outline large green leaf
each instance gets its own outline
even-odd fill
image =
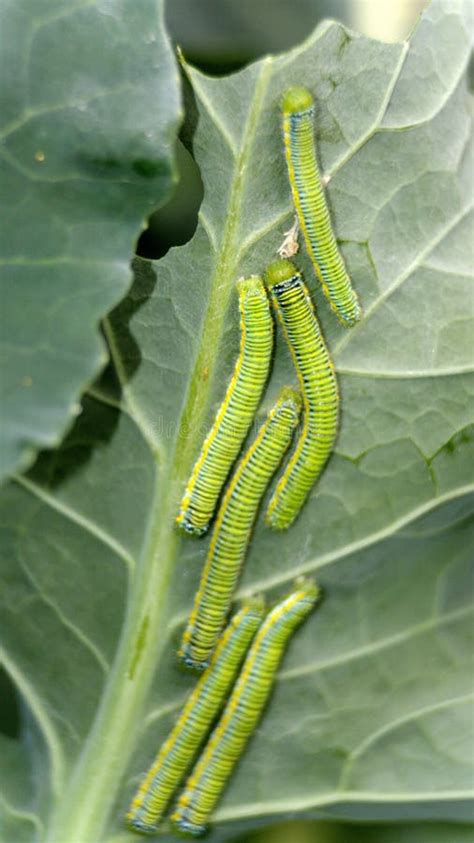
[[[292,217],[279,130],[278,101],[284,86],[303,80],[316,92],[318,144],[325,172],[333,177],[328,191],[336,229],[365,310],[365,320],[349,333],[339,328],[323,300],[304,254],[300,256],[340,375],[343,415],[337,449],[302,516],[288,533],[277,536],[257,526],[240,592],[262,590],[272,599],[289,588],[296,574],[315,571],[327,595],[320,608],[296,636],[280,672],[270,706],[216,814],[211,842],[295,814],[371,821],[467,818],[471,788],[469,739],[473,624],[469,577],[472,495],[470,410],[472,351],[467,318],[472,302],[468,278],[469,122],[464,74],[468,56],[468,25],[461,3],[435,1],[408,45],[386,45],[360,38],[333,22],[320,26],[305,44],[284,56],[266,59],[227,79],[210,79],[187,67],[196,98],[199,119],[193,146],[206,189],[194,240],[154,264],[138,260],[131,294],[104,324],[114,364],[84,400],[84,411],[63,446],[5,488],[0,516],[5,536],[1,637],[4,662],[23,699],[26,721],[22,741],[8,746],[17,773],[4,799],[5,816],[25,835],[52,843],[132,843],[134,836],[123,829],[122,818],[132,792],[194,680],[176,667],[174,652],[208,544],[179,538],[172,525],[180,492],[231,368],[238,340],[235,278],[263,268],[274,254]],[[280,341],[263,411],[282,383],[295,378],[288,355]],[[448,27],[451,51],[443,51]]]
[[[0,177],[2,185],[2,229],[0,244],[2,316],[0,346],[4,403],[0,442],[0,477],[30,464],[38,449],[55,445],[79,410],[78,397],[108,359],[98,329],[99,320],[124,294],[131,281],[130,256],[146,215],[166,198],[171,186],[173,145],[180,113],[178,73],[162,22],[162,0],[101,0],[74,4],[67,0],[3,0],[0,7],[2,85],[0,97]]]

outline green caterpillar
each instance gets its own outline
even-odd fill
[[[176,520],[179,527],[191,534],[202,535],[206,532],[215,510],[218,499],[231,468],[241,448],[255,415],[268,375],[273,347],[273,326],[268,299],[261,279],[257,275],[238,281],[241,338],[239,354],[223,401],[216,414],[214,422],[206,438],[187,485]]]
[[[232,619],[218,644],[208,668],[202,675],[188,699],[173,729],[161,748],[132,801],[126,820],[131,829],[148,834],[157,831],[161,819],[170,800],[187,771],[210,728],[215,717],[219,712],[235,680],[239,668],[264,614],[264,602],[262,598],[256,598],[248,601]]]
[[[251,646],[229,700],[219,721],[187,781],[183,792],[171,817],[171,821],[179,831],[196,835],[203,833],[210,815],[260,717],[271,690],[277,670],[287,643],[293,632],[313,609],[318,598],[319,590],[313,580],[304,580],[298,588],[270,611],[257,633]]]
[[[285,529],[289,527],[302,507],[314,483],[331,453],[337,433],[339,400],[337,381],[331,357],[323,339],[309,294],[301,275],[289,260],[274,261],[268,268],[265,277],[266,282],[293,359],[303,396],[303,420],[302,429],[296,446],[270,500],[266,514],[266,522],[275,529]]]
[[[269,481],[280,464],[289,445],[298,420],[301,403],[300,394],[293,389],[285,387],[254,440],[240,461],[225,492],[215,523],[206,561],[192,611],[185,630],[178,655],[188,666],[200,669],[206,666],[218,639],[228,613],[235,588],[245,556],[258,506]]]
[[[307,249],[324,292],[341,323],[350,327],[360,320],[362,313],[357,296],[352,286],[335,238],[318,166],[313,135],[314,111],[314,101],[309,91],[301,87],[287,89],[282,101],[284,146],[292,195]]]

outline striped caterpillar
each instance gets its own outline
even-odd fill
[[[303,580],[298,588],[270,611],[257,632],[228,702],[218,723],[211,735],[186,784],[183,792],[171,817],[171,821],[179,831],[196,835],[203,833],[210,815],[260,717],[272,688],[275,676],[289,638],[312,610],[318,598],[319,590],[313,580]]]
[[[256,275],[238,282],[241,338],[239,354],[223,401],[216,414],[214,422],[205,440],[192,472],[183,496],[176,521],[178,525],[188,533],[200,536],[206,532],[213,515],[222,489],[251,425],[267,379],[273,347],[273,327],[269,303],[262,280]]]
[[[240,666],[264,614],[264,602],[260,597],[247,601],[233,617],[220,640],[207,670],[203,673],[189,697],[174,727],[161,747],[157,756],[135,794],[126,817],[127,824],[134,830],[145,833],[151,833],[156,831],[168,804],[191,764],[199,748],[210,729],[214,719],[221,709],[234,682]]]
[[[308,252],[319,280],[332,309],[342,324],[350,327],[360,320],[362,314],[356,293],[353,289],[333,232],[328,208],[318,166],[313,135],[314,111],[314,101],[309,91],[301,87],[287,89],[282,102],[284,146],[289,177],[293,199]]]
[[[289,260],[278,260],[268,267],[265,278],[295,366],[303,398],[303,419],[302,428],[295,448],[270,500],[265,517],[270,526],[279,530],[288,528],[300,510],[331,452],[337,434],[339,399],[336,376],[331,358],[322,336],[309,294],[301,275]]]

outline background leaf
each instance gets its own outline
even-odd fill
[[[77,4],[62,0],[5,0],[0,9],[2,79],[0,141],[0,177],[2,181],[2,230],[0,241],[2,318],[0,342],[4,411],[0,442],[0,476],[30,465],[39,447],[55,446],[73,417],[79,413],[78,396],[106,362],[105,348],[98,331],[98,321],[123,295],[131,281],[129,258],[146,215],[166,198],[172,184],[172,151],[180,113],[179,83],[176,64],[162,25],[162,0],[102,0]]]
[[[36,822],[40,840],[133,843],[121,819],[132,792],[194,680],[177,668],[174,653],[208,544],[180,539],[172,525],[181,489],[233,364],[238,338],[235,278],[268,264],[292,218],[279,129],[278,102],[283,87],[303,79],[316,94],[318,147],[324,171],[332,176],[328,192],[337,233],[365,310],[365,320],[349,333],[338,327],[327,308],[303,253],[299,256],[340,374],[343,415],[337,449],[296,526],[281,537],[257,527],[239,593],[261,590],[271,599],[286,591],[298,573],[315,571],[327,598],[291,643],[268,710],[218,810],[209,840],[218,841],[282,818],[302,815],[354,821],[469,820],[470,766],[472,623],[469,540],[472,535],[472,431],[468,428],[472,357],[467,318],[472,299],[468,285],[469,125],[465,79],[451,71],[445,86],[438,85],[437,60],[445,25],[456,23],[452,53],[464,67],[468,58],[468,28],[462,5],[437,1],[432,4],[409,45],[386,45],[361,38],[332,22],[319,26],[307,42],[283,57],[268,58],[229,78],[216,80],[187,68],[196,99],[198,123],[193,145],[206,191],[194,240],[154,264],[138,259],[131,293],[104,324],[113,364],[84,399],[84,410],[64,444],[5,489],[0,517],[5,537],[1,633],[4,662],[24,701],[25,723],[19,742],[12,743],[19,785],[5,796],[5,813],[32,839]],[[282,383],[295,378],[287,352],[280,341],[263,412]],[[397,92],[418,83],[422,91],[433,76],[429,114],[419,114]]]

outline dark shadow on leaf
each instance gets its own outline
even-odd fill
[[[105,371],[103,376],[99,381],[98,386],[103,385],[104,377],[110,380],[111,374],[115,380],[115,387],[118,388],[113,362],[114,358],[114,348],[119,346],[122,377],[128,382],[133,376],[141,361],[141,353],[138,345],[130,329],[130,322],[135,315],[146,303],[153,293],[157,282],[157,276],[152,262],[137,256],[132,263],[133,281],[128,294],[111,312],[107,318],[107,323],[104,331],[112,362]],[[113,372],[108,371],[112,368]]]
[[[152,213],[148,221],[148,226],[139,238],[136,252],[141,257],[155,260],[164,256],[171,247],[183,245],[193,237],[198,223],[198,215],[203,197],[203,185],[199,169],[193,157],[193,141],[198,119],[198,114],[194,94],[187,78],[181,71],[185,119],[175,146],[175,160],[178,173],[178,181],[168,202]]]
[[[125,156],[119,158],[111,155],[95,156],[82,153],[76,157],[81,170],[91,177],[109,180],[125,180],[133,182],[143,179],[161,179],[165,184],[171,176],[170,168],[166,160],[159,158],[154,159],[142,157],[138,158]]]
[[[148,300],[154,289],[157,278],[152,263],[137,257],[133,262],[134,278],[128,296],[108,315],[104,329],[104,338],[109,348],[110,361],[98,379],[83,396],[80,414],[58,449],[41,452],[36,463],[27,476],[36,483],[51,489],[56,488],[75,473],[82,469],[96,449],[105,445],[113,436],[121,413],[116,405],[120,403],[122,388],[118,380],[113,360],[115,346],[120,347],[121,367],[127,381],[132,378],[141,361],[141,353],[129,327],[132,317]]]
[[[26,476],[37,484],[52,490],[58,487],[73,475],[82,469],[89,460],[93,451],[107,443],[112,437],[119,419],[120,411],[91,397],[86,394],[83,398],[81,408],[82,412],[57,450],[49,450],[41,452],[35,464]]]
[[[0,732],[6,736],[12,738],[18,738],[20,733],[20,710],[17,692],[15,686],[7,672],[0,666],[0,697],[1,703]]]

